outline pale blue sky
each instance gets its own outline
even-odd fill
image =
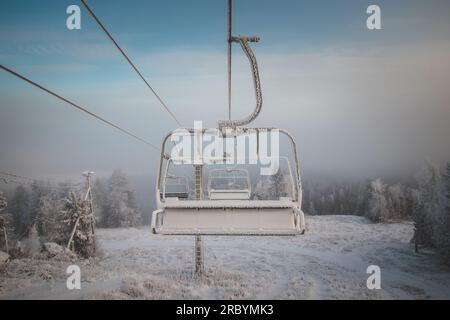
[[[374,1],[354,0],[302,1],[234,0],[234,33],[258,34],[263,40],[253,47],[260,64],[264,101],[263,111],[256,124],[283,127],[293,132],[300,143],[304,171],[335,175],[367,176],[410,173],[427,155],[441,162],[449,159],[450,113],[448,86],[450,79],[450,2],[408,0]],[[77,0],[30,1],[4,1],[0,6],[0,57],[1,63],[62,94],[158,145],[162,135],[176,126],[130,68]],[[194,120],[204,120],[210,127],[226,115],[226,0],[164,1],[89,0],[89,4],[163,98],[186,126],[192,126]],[[156,157],[154,151],[76,111],[2,71],[0,75],[0,169],[36,176],[75,174],[87,168],[106,173],[119,166],[131,173],[148,173],[154,171]],[[234,114],[245,115],[254,105],[250,74],[246,60],[235,47]],[[82,30],[70,31],[65,28],[66,6],[77,3],[82,8]],[[382,31],[370,31],[365,27],[366,9],[369,4],[378,4],[382,11]]]

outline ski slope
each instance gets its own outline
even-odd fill
[[[410,240],[413,233],[412,223],[372,224],[363,217],[351,216],[308,216],[307,221],[307,233],[302,237],[204,237],[206,276],[202,279],[193,278],[194,262],[194,236],[170,236],[152,235],[148,228],[132,229],[102,229],[98,231],[99,241],[103,252],[102,257],[92,260],[74,262],[32,259],[13,260],[6,271],[0,275],[0,299],[228,299],[450,299],[450,268],[443,266],[432,251],[424,250],[416,255]],[[72,263],[79,264],[82,274],[81,290],[67,290],[65,268]],[[366,268],[373,263],[381,268],[381,290],[369,290],[366,286]]]

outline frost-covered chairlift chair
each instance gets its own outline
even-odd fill
[[[260,112],[262,107],[262,95],[258,68],[256,59],[249,45],[250,42],[259,42],[259,37],[233,36],[231,32],[231,0],[228,0],[228,59],[229,101],[231,101],[231,43],[239,43],[250,63],[254,84],[256,100],[256,108],[249,116],[238,120],[227,120],[219,121],[219,129],[222,133],[231,131],[236,137],[241,134],[256,133],[257,136],[260,131],[269,131],[274,129],[288,138],[294,161],[295,171],[290,170],[290,178],[293,182],[293,193],[291,197],[287,198],[255,200],[245,199],[204,199],[203,186],[203,169],[210,164],[204,159],[199,159],[200,163],[194,164],[196,199],[163,198],[160,191],[164,188],[169,163],[173,160],[166,150],[166,143],[172,136],[172,131],[163,139],[161,148],[159,170],[156,186],[157,208],[153,213],[151,228],[153,233],[171,235],[293,235],[302,234],[305,229],[304,215],[301,209],[302,199],[302,188],[300,176],[300,168],[296,144],[292,136],[286,130],[274,128],[252,128],[244,127],[254,120]],[[184,129],[194,138],[196,133],[194,129]],[[212,191],[212,198],[219,197]]]
[[[302,189],[296,145],[290,134],[284,130],[278,129],[280,133],[288,137],[294,154],[295,164],[295,170],[289,170],[289,179],[293,182],[292,197],[281,197],[277,199],[265,199],[259,200],[226,198],[223,193],[215,194],[209,189],[207,193],[210,197],[205,200],[201,189],[201,196],[196,199],[185,199],[164,197],[164,193],[160,192],[165,186],[166,176],[173,161],[165,150],[166,141],[171,137],[172,133],[168,134],[163,141],[156,190],[158,209],[153,212],[151,227],[153,233],[169,235],[295,235],[302,234],[305,229],[304,213],[301,211]],[[273,128],[241,128],[238,130],[244,134],[269,130]],[[194,129],[187,129],[190,134],[194,135]],[[206,160],[202,167],[209,166]]]

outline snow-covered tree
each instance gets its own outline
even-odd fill
[[[41,242],[38,233],[37,228],[35,223],[32,223],[29,228],[27,234],[26,238],[22,241],[21,248],[21,254],[27,257],[32,257],[36,255],[40,252],[41,248]]]
[[[288,180],[288,176],[284,175],[279,169],[276,174],[268,176],[261,176],[255,188],[254,193],[254,197],[257,199],[274,200],[283,197],[291,196],[292,193],[290,189],[290,181]]]
[[[427,163],[416,176],[419,189],[419,197],[418,202],[413,214],[413,218],[415,225],[415,233],[414,237],[416,242],[422,245],[431,246],[436,246],[441,242],[445,227],[445,217],[442,213],[445,206],[443,202],[444,189],[439,168],[434,164],[428,161]]]
[[[65,199],[64,207],[61,211],[63,219],[60,225],[60,230],[63,231],[60,235],[60,243],[65,246],[69,244],[72,251],[85,258],[92,257],[95,253],[95,236],[93,228],[93,220],[94,218],[91,214],[89,201],[85,200],[81,195],[71,192],[68,198]]]
[[[129,189],[127,177],[121,169],[116,169],[113,173],[109,180],[108,187],[107,203],[104,217],[105,221],[105,226],[112,227],[124,227],[137,226],[141,221],[141,216],[140,211],[137,207],[135,201],[134,192]]]
[[[31,213],[32,209],[30,203],[30,194],[28,190],[24,186],[20,185],[16,188],[11,200],[10,209],[9,209],[12,215],[13,219],[13,223],[16,230],[19,234],[23,233],[31,222]]]
[[[450,162],[448,162],[446,168],[445,174],[443,176],[445,188],[445,197],[446,201],[445,209],[447,217],[450,219]]]
[[[94,208],[94,212],[97,226],[103,227],[106,221],[107,207],[108,196],[107,195],[107,188],[103,179],[97,178],[94,183],[93,190]]]
[[[30,212],[28,221],[26,221],[28,228],[33,222],[34,224],[35,219],[39,213],[41,199],[48,195],[52,192],[52,187],[51,183],[47,181],[47,182],[35,180],[31,185],[31,195],[29,200],[31,209]]]
[[[313,201],[308,202],[310,203],[309,206],[309,211],[308,213],[312,215],[316,215],[316,213],[317,213],[315,208],[314,203]]]
[[[4,211],[7,207],[7,200],[3,193],[3,192],[0,191],[0,250],[5,250],[7,253],[9,250],[9,246],[10,238],[12,234],[11,221],[11,216]]]
[[[3,193],[3,192],[0,191],[0,214],[7,206],[7,200]]]
[[[265,182],[268,180],[264,177],[263,177],[259,179],[256,185],[253,189],[253,198],[256,199],[264,199],[266,196],[267,192],[267,188],[265,184]]]
[[[390,213],[391,219],[399,219],[406,218],[410,213],[407,212],[408,206],[407,208],[407,203],[408,199],[405,187],[398,183],[387,187],[386,192],[386,196]]]
[[[63,236],[64,230],[61,230],[62,218],[62,212],[64,205],[64,198],[60,198],[57,192],[52,192],[51,194],[45,195],[40,198],[39,205],[37,209],[37,215],[35,221],[36,227],[41,238],[45,241],[59,242],[60,239],[65,237]]]
[[[443,176],[444,192],[442,215],[443,224],[442,229],[442,233],[440,239],[440,248],[444,256],[449,263],[450,261],[450,162],[448,162],[446,168],[445,172]]]
[[[365,217],[366,216],[371,220],[377,222],[385,221],[390,219],[388,204],[385,195],[386,187],[380,179],[377,179],[370,182],[367,188],[365,201],[363,207]]]

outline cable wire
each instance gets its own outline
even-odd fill
[[[14,174],[9,173],[2,171],[0,171],[0,175],[4,175],[9,176],[15,178],[17,178],[27,180],[33,181],[37,179],[35,179],[27,177]]]
[[[7,183],[12,182],[12,183],[21,184],[31,184],[37,181],[44,182],[46,181],[42,178],[40,179],[28,177],[21,175],[13,174],[8,172],[2,171],[0,171],[0,176],[6,176],[7,178],[4,177],[0,177],[0,180],[2,180]],[[60,182],[58,186],[54,186],[50,188],[53,189],[60,189],[75,188],[80,187],[84,184],[83,183],[79,183],[75,184],[71,183],[69,184],[63,181],[61,182]],[[25,180],[26,182],[13,179],[9,177]]]
[[[20,74],[8,68],[3,65],[0,65],[1,68],[13,75],[44,91],[65,102],[69,104],[79,110],[86,113],[95,118],[107,124],[108,125],[113,127],[125,134],[134,138],[157,150],[160,150],[156,146],[139,137],[134,134],[103,118],[81,106],[44,87],[40,85]]]
[[[182,126],[178,119],[176,118],[174,114],[169,108],[166,104],[152,87],[146,80],[141,73],[134,64],[124,51],[115,40],[110,33],[88,5],[84,0],[80,0],[82,4],[83,4],[90,14],[100,27],[106,34],[130,65],[138,75],[144,82],[161,104],[171,116],[177,123],[180,127]]]

